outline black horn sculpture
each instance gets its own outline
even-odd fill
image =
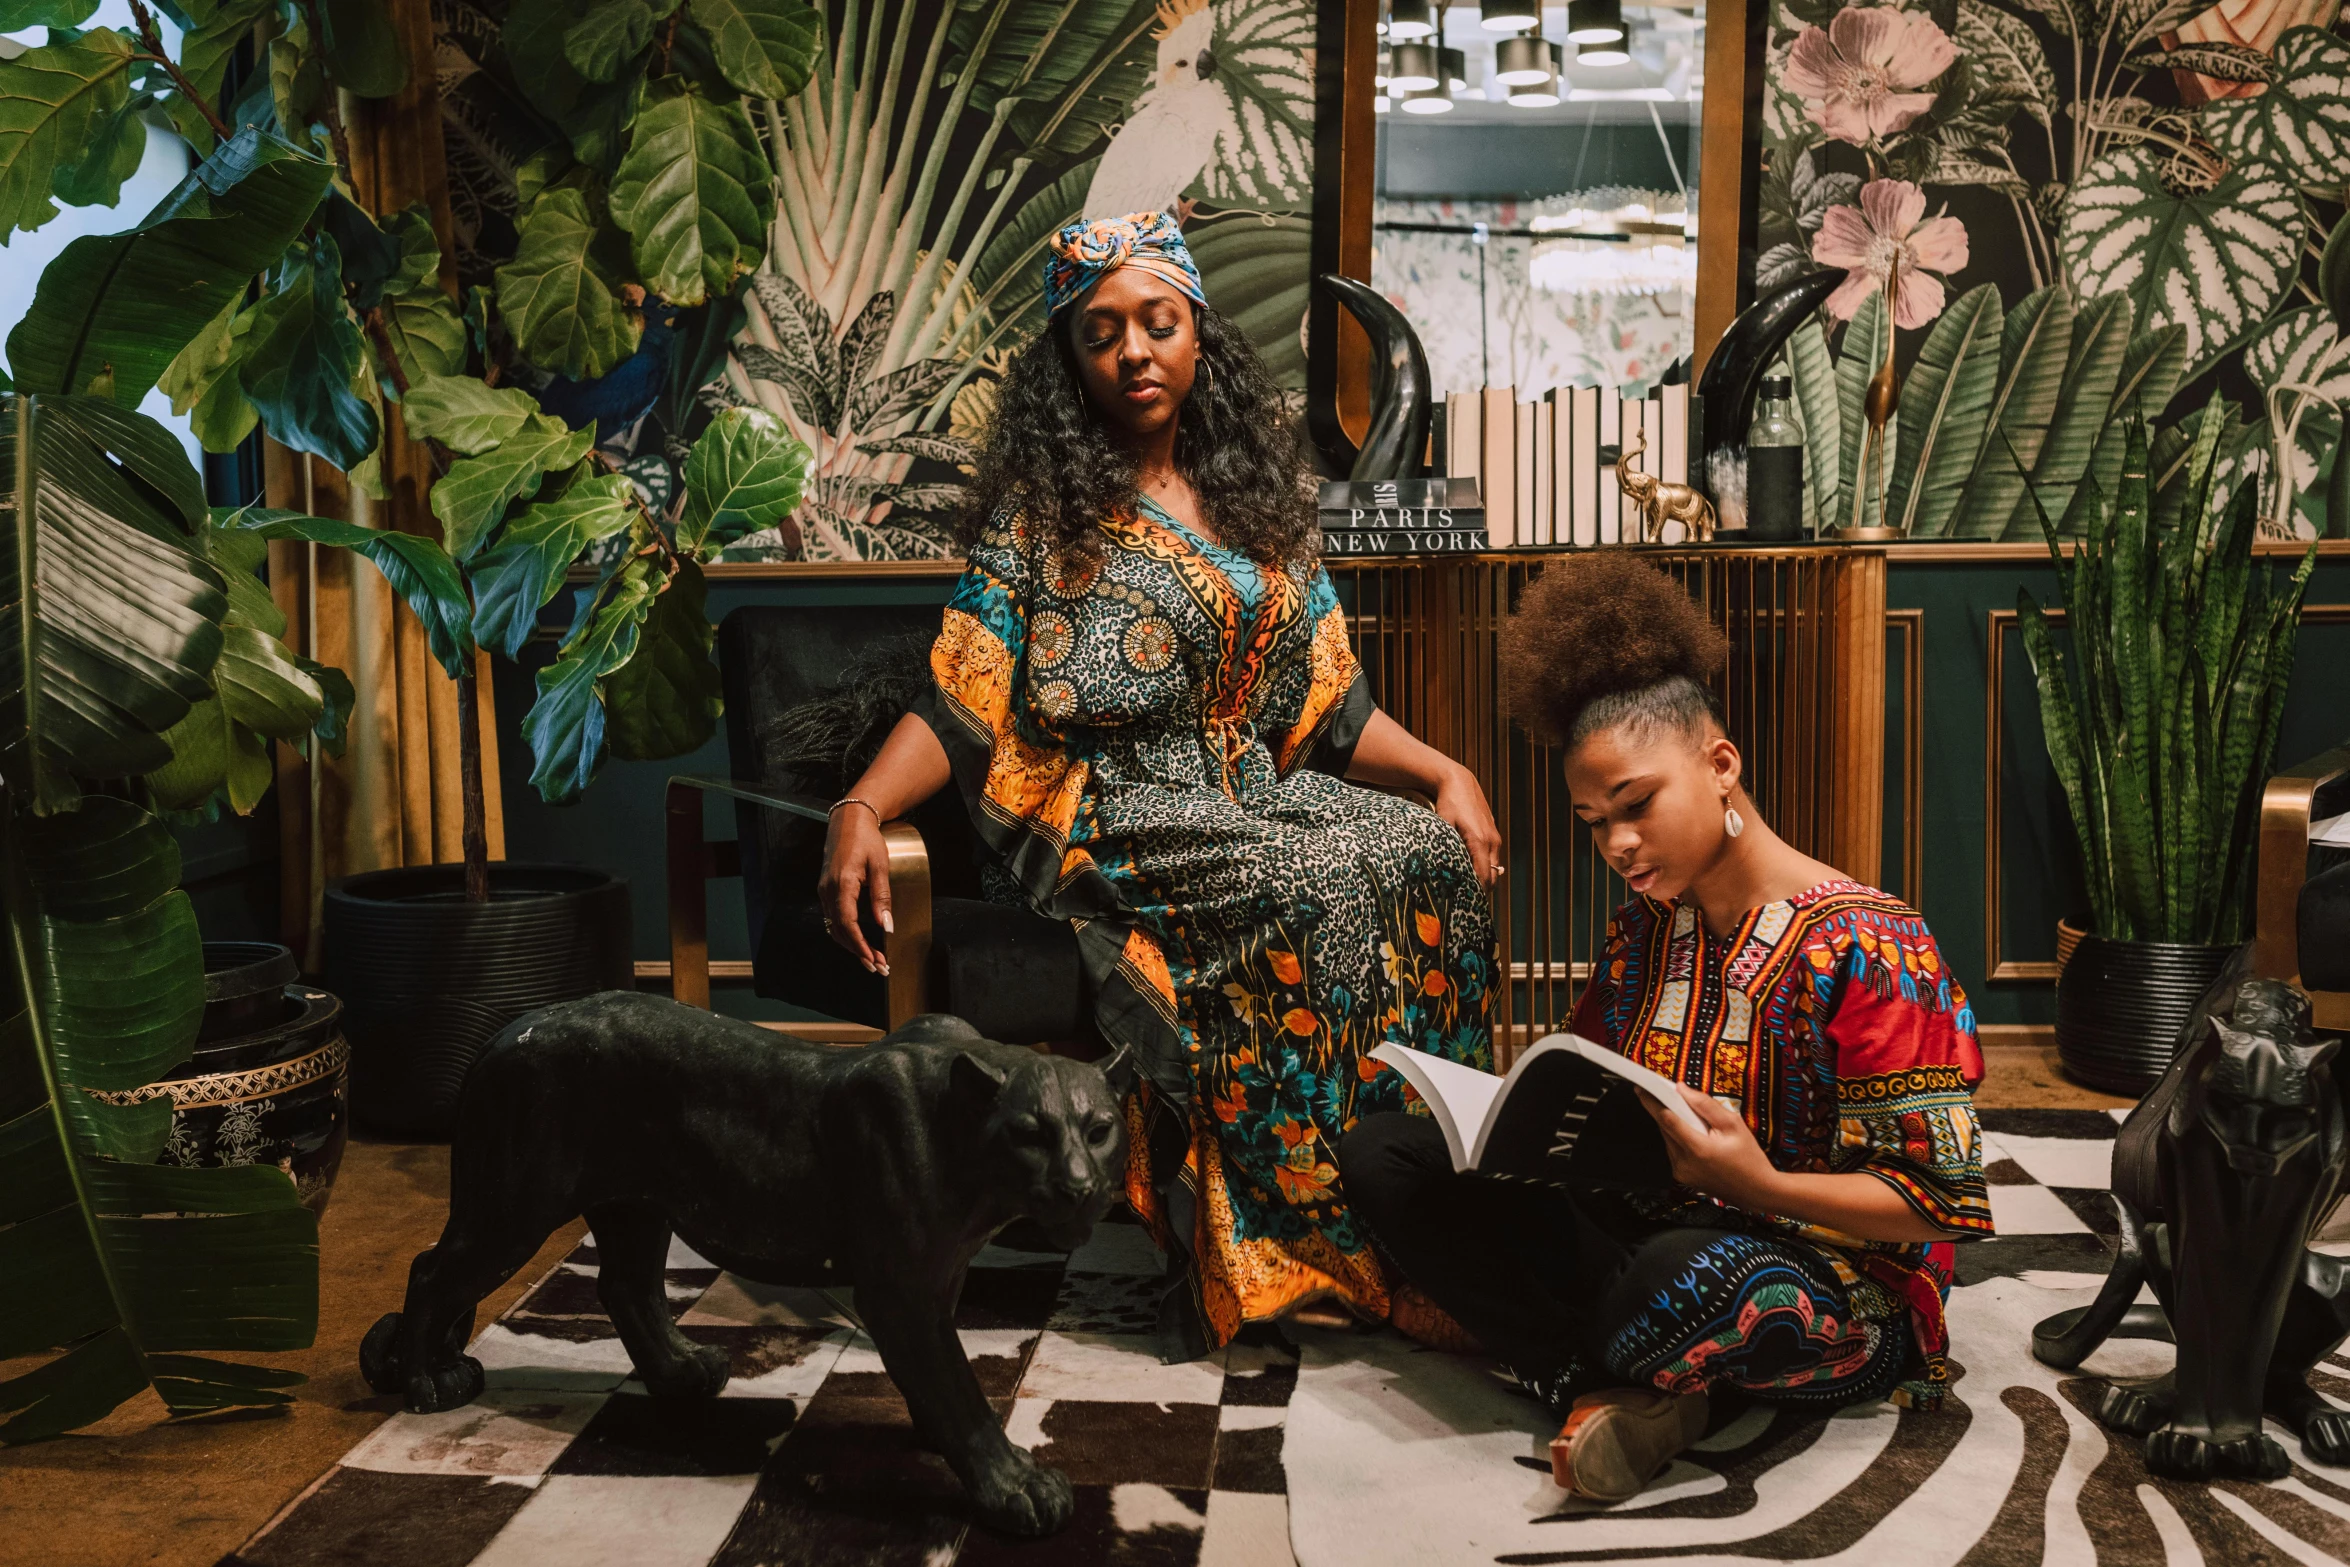
[[[1734,319],[1707,361],[1697,389],[1703,403],[1705,425],[1699,459],[1692,464],[1692,479],[1710,491],[1713,457],[1716,451],[1743,446],[1760,380],[1796,327],[1816,310],[1845,278],[1841,271],[1822,271],[1803,276],[1762,296]]]
[[[1425,353],[1410,323],[1392,303],[1364,282],[1325,272],[1314,281],[1361,325],[1371,343],[1370,426],[1347,475],[1356,482],[1416,478],[1421,470],[1429,432],[1432,391]]]

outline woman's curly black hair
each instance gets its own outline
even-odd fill
[[[1202,371],[1179,412],[1174,458],[1221,542],[1269,566],[1311,560],[1320,546],[1307,456],[1278,387],[1238,327],[1209,307],[1198,306],[1194,318]],[[1017,356],[999,386],[993,423],[954,533],[958,547],[968,550],[993,517],[1015,509],[1080,559],[1099,550],[1098,520],[1133,504],[1137,486],[1135,457],[1111,438],[1082,387],[1065,322],[1053,322]]]
[[[1679,582],[1629,552],[1603,549],[1552,561],[1524,591],[1504,630],[1499,658],[1510,712],[1538,743],[1571,747],[1594,733],[1628,724],[1701,733],[1708,721],[1721,724],[1721,708],[1707,683],[1728,659],[1728,639]]]

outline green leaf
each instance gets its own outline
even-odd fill
[[[576,0],[514,0],[499,30],[500,49],[518,87],[533,108],[566,136],[577,160],[609,172],[626,146],[645,81],[642,56],[610,83],[589,82],[565,59],[565,39],[580,16]]]
[[[32,49],[0,63],[0,238],[13,230],[34,231],[57,213],[50,197],[58,172],[75,166],[100,128],[122,109],[129,96],[132,46],[111,29],[99,29],[74,42]]]
[[[2007,314],[2002,333],[2000,378],[1991,398],[1990,426],[1999,432],[1997,439],[1986,439],[1955,515],[1958,537],[1993,538],[2000,536],[2025,490],[2055,412],[2071,350],[2074,326],[2074,295],[2065,287],[2056,284],[2029,295]]]
[[[1995,382],[2004,316],[1995,284],[1983,284],[1956,298],[1935,322],[1910,371],[1904,392],[1897,453],[1887,503],[1887,518],[1916,538],[1942,536],[1982,447]]]
[[[1075,165],[1023,202],[1012,217],[992,236],[968,271],[976,296],[993,321],[1019,320],[1029,326],[1042,326],[1043,260],[1052,235],[1084,211],[1086,196],[1101,160],[1094,158]]]
[[[17,32],[36,27],[59,29],[78,28],[97,11],[97,0],[0,0],[0,32]]]
[[[234,451],[259,423],[258,413],[244,396],[236,371],[251,318],[234,298],[165,368],[157,384],[170,399],[173,412],[189,418],[191,431],[206,451],[221,453]]]
[[[576,379],[593,379],[607,374],[635,351],[641,330],[641,315],[624,307],[616,293],[629,263],[623,240],[618,258],[610,257],[612,231],[602,229],[587,196],[577,189],[555,188],[543,194],[521,226],[516,258],[496,271],[498,307],[524,358],[544,369]]]
[[[157,101],[151,93],[136,94],[98,124],[71,168],[60,167],[54,179],[54,191],[59,200],[74,206],[113,206],[119,202],[122,184],[137,172],[146,150],[148,131],[145,114]]]
[[[588,476],[570,485],[558,499],[532,504],[513,517],[499,535],[496,545],[477,556],[470,569],[477,593],[472,633],[478,642],[516,658],[536,625],[536,615],[559,589],[565,571],[590,545],[628,528],[637,516],[632,483],[622,474]]]
[[[2064,378],[2047,431],[2032,465],[2029,486],[2008,517],[2004,537],[2037,538],[2042,514],[2060,518],[2069,510],[2075,488],[2089,467],[2100,436],[2116,419],[2116,389],[2120,386],[2134,323],[2134,311],[2126,295],[2106,294],[2081,302],[2076,311]]]
[[[2257,159],[2291,172],[2296,181],[2309,186],[2337,187],[2350,177],[2350,44],[2325,29],[2305,26],[2286,29],[2274,48],[2275,76],[2258,96],[2218,100],[2206,106],[2199,119],[2205,134],[2232,159]]]
[[[1842,425],[1835,366],[1817,317],[1801,322],[1788,339],[1787,352],[1796,398],[1806,433],[1804,460],[1805,492],[1809,501],[1811,530],[1818,537],[1828,537],[1844,520],[1841,480]]]
[[[1839,347],[1835,375],[1842,442],[1840,464],[1842,500],[1838,526],[1857,521],[1863,526],[1878,525],[1882,475],[1890,469],[1892,455],[1881,447],[1871,455],[1864,406],[1865,389],[1883,362],[1894,330],[1880,290],[1865,299],[1847,324]],[[1897,441],[1898,427],[1888,426],[1882,440],[1888,444]],[[1859,511],[1853,511],[1857,494]]]
[[[438,542],[408,533],[371,529],[357,523],[262,508],[215,513],[216,527],[249,531],[264,539],[300,540],[353,550],[367,558],[421,621],[432,656],[453,680],[470,671],[475,651],[469,629],[472,611],[463,575]]]
[[[168,1097],[111,1105],[82,1090],[128,1091],[160,1078],[187,1059],[203,1009],[203,958],[191,906],[177,884],[178,852],[159,821],[126,801],[101,797],[35,824],[18,815],[5,821],[11,858],[24,872],[9,889],[10,961],[0,987],[0,1080],[34,1084],[31,1103],[0,1124],[0,1191],[10,1194],[10,1220],[0,1231],[0,1360],[66,1346],[68,1351],[0,1384],[0,1443],[39,1440],[88,1423],[151,1384],[175,1415],[283,1399],[291,1373],[210,1362],[166,1351],[301,1348],[314,1336],[317,1316],[316,1221],[275,1168],[163,1169],[118,1158],[154,1159],[172,1119]],[[42,1002],[26,1007],[28,978]]]
[[[2336,222],[2322,251],[2319,272],[2319,296],[2344,332],[2350,333],[2350,211],[2346,211],[2344,217]]]
[[[535,761],[530,781],[549,804],[570,803],[590,784],[606,750],[606,709],[599,689],[603,678],[633,657],[657,590],[649,562],[638,557],[598,585],[554,663],[537,673],[537,698],[522,724]]]
[[[2278,75],[2278,61],[2264,50],[2236,44],[2211,43],[2186,45],[2171,50],[2151,51],[2130,57],[2124,63],[2130,69],[2150,73],[2174,70],[2186,71],[2222,81],[2272,83]]]
[[[120,462],[124,478],[147,505],[159,504],[168,529],[158,535],[174,545],[201,527],[206,515],[203,481],[177,439],[153,419],[97,397],[62,397],[42,399],[51,439],[46,458],[55,473],[68,476],[88,471],[77,464],[57,460],[68,449],[60,437],[71,434],[83,448]]]
[[[677,547],[687,554],[722,545],[749,532],[777,525],[798,506],[812,453],[771,415],[753,408],[728,408],[716,414],[685,462],[686,506],[677,529]]]
[[[575,466],[593,449],[595,433],[593,425],[574,431],[546,415],[534,415],[529,424],[488,452],[460,460],[431,488],[431,508],[444,525],[446,545],[452,557],[461,562],[473,556],[496,530],[511,502],[536,494],[545,473]]]
[[[681,308],[702,304],[707,296],[728,294],[738,276],[754,271],[765,254],[765,225],[772,208],[771,172],[756,134],[738,105],[715,103],[694,90],[656,87],[634,123],[628,150],[612,183],[612,218],[631,235],[639,275],[653,292]]]
[[[676,0],[668,0],[658,15],[644,0],[609,0],[591,10],[564,33],[563,58],[588,82],[609,83],[618,79],[633,60],[649,46],[656,21],[674,9]]]
[[[406,87],[410,75],[408,59],[398,29],[394,26],[385,0],[316,0],[324,62],[336,85],[365,100],[394,97]]]
[[[797,95],[808,82],[823,41],[823,13],[799,0],[689,0],[689,16],[708,35],[718,66],[728,84],[750,97],[782,100]]]
[[[659,760],[698,749],[712,737],[723,706],[720,673],[711,655],[714,631],[706,612],[706,583],[699,565],[687,559],[669,576],[647,616],[634,654],[604,679],[602,690],[613,754],[625,760]]]
[[[435,282],[386,300],[380,308],[384,332],[403,371],[411,383],[426,377],[462,375],[467,365],[467,332],[454,304]]]
[[[231,722],[222,699],[214,695],[194,705],[185,718],[165,735],[173,753],[169,763],[147,774],[144,781],[158,807],[168,810],[197,810],[222,795],[238,815],[249,814],[265,796],[275,774],[267,740],[252,729]]]
[[[332,177],[332,165],[250,126],[207,158],[136,230],[75,240],[44,270],[30,311],[9,334],[8,353],[20,389],[46,393],[85,390],[94,378],[111,371],[113,399],[134,408],[180,351],[245,290],[255,274],[276,262],[310,217]]]
[[[49,810],[70,804],[76,795],[72,777],[112,778],[142,775],[170,759],[162,735],[210,692],[209,673],[220,652],[227,597],[221,574],[182,545],[166,542],[52,476],[47,457],[69,430],[52,437],[40,401],[19,395],[0,422],[0,446],[14,461],[16,510],[9,546],[0,562],[0,745],[9,758],[11,786]],[[24,625],[24,599],[17,586],[29,565],[36,572],[38,611],[32,626]]]
[[[2293,280],[2307,224],[2293,171],[2250,156],[2238,159],[2210,189],[2174,196],[2161,181],[2165,150],[2132,142],[2093,160],[2068,196],[2058,247],[2069,275],[2098,292],[2127,292],[2141,328],[2174,324],[2184,329],[2188,380],[2200,374],[2275,306]]]
[[[536,400],[527,392],[515,386],[493,388],[475,378],[458,375],[429,377],[413,382],[402,411],[410,439],[434,440],[463,455],[490,451],[541,416]]]
[[[179,63],[183,73],[209,104],[226,108],[218,103],[228,64],[257,21],[274,10],[273,0],[218,0],[217,4],[200,2],[186,6],[194,28],[183,33]],[[174,93],[173,118],[193,147],[202,152],[213,145],[213,133],[191,106]]]
[[[353,388],[364,363],[360,333],[341,295],[338,251],[331,237],[323,233],[288,256],[274,290],[259,303],[238,366],[239,383],[271,437],[294,450],[318,454],[339,469],[353,470],[376,449],[382,431],[375,411]]]
[[[780,347],[774,351],[754,343],[737,344],[734,354],[749,377],[785,387],[793,408],[803,420],[827,431],[838,426],[846,391],[832,320],[822,305],[782,273],[762,273],[752,277],[749,288]]]

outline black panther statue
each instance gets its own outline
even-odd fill
[[[2174,1371],[2149,1382],[2107,1384],[2097,1415],[2110,1428],[2145,1437],[2148,1469],[2170,1477],[2274,1479],[2289,1473],[2289,1457],[2261,1428],[2264,1412],[2297,1433],[2310,1460],[2350,1464],[2350,1415],[2336,1411],[2309,1387],[2308,1372],[2350,1332],[2350,1266],[2306,1248],[2309,1237],[2340,1196],[2349,1154],[2341,1092],[2327,1063],[2340,1041],[2311,1039],[2307,997],[2279,982],[2246,978],[2241,958],[2199,1009],[2191,1044],[2125,1122],[2116,1144],[2113,1185],[2121,1232],[2117,1258],[2095,1303],[2045,1319],[2034,1331],[2035,1357],[2062,1370],[2075,1367],[2109,1336],[2171,1337],[2179,1349]],[[2131,1303],[2149,1281],[2161,1306],[2161,1317]],[[2232,1002],[2224,1019],[2215,1007],[2223,995]]]
[[[584,1213],[600,1250],[599,1295],[650,1394],[676,1398],[712,1397],[730,1375],[724,1352],[689,1342],[672,1320],[662,1284],[671,1233],[712,1262],[750,1280],[793,1286],[854,1284],[858,1312],[924,1437],[949,1461],[988,1522],[1015,1534],[1047,1534],[1067,1522],[1074,1500],[1068,1480],[1009,1443],[973,1375],[952,1324],[969,1261],[1010,1220],[1027,1217],[1057,1246],[1079,1246],[1121,1188],[1125,1135],[1119,1095],[1106,1068],[985,1041],[957,1018],[927,1015],[862,1048],[813,1045],[662,998],[608,991],[517,1018],[472,1066],[453,1143],[450,1216],[437,1246],[414,1260],[403,1310],[381,1318],[364,1338],[360,1363],[370,1385],[422,1413],[464,1405],[485,1385],[480,1363],[464,1354],[478,1301],[527,1262],[554,1228]]]

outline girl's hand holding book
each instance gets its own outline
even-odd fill
[[[1662,1130],[1675,1180],[1705,1195],[1754,1211],[1771,1211],[1765,1197],[1778,1173],[1742,1118],[1717,1100],[1685,1085],[1674,1085],[1703,1125],[1703,1133],[1691,1131],[1687,1122],[1643,1093],[1639,1100]]]

